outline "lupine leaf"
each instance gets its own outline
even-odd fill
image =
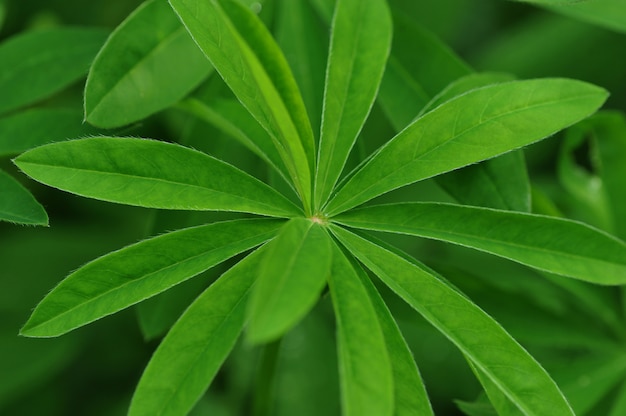
[[[583,3],[590,0],[512,0],[515,1],[524,2],[537,4],[538,5],[567,5],[567,8],[568,7],[575,4],[582,3]]]
[[[291,216],[299,212],[296,206],[270,187],[234,167],[200,152],[178,145],[152,140],[129,138],[113,138],[99,137],[55,143],[33,149],[16,158],[15,163],[28,175],[41,182],[79,195],[107,201],[153,208],[197,210],[221,210],[246,212],[274,216]]]
[[[579,81],[563,79],[541,79],[505,83],[474,90],[447,102],[414,122],[384,146],[363,166],[340,189],[324,210],[327,215],[339,213],[399,187],[502,154],[540,140],[590,115],[601,106],[607,97],[607,92],[599,87]]]
[[[375,287],[358,264],[353,266],[361,275],[361,282],[367,290],[382,329],[393,372],[394,386],[394,416],[434,415],[424,384],[411,352],[394,318]]]
[[[24,33],[9,39],[0,45],[0,114],[35,102],[63,89],[84,76],[99,49],[106,39],[107,33],[101,29],[65,27]]]
[[[430,203],[402,203],[376,206],[354,210],[335,218],[337,222],[353,227],[413,235],[445,241],[491,253],[538,269],[595,283],[609,285],[626,283],[626,244],[617,238],[582,223],[564,219],[529,214],[450,204]]]
[[[294,218],[284,225],[276,238],[268,246],[259,271],[259,276],[251,297],[248,312],[250,323],[247,331],[248,339],[255,343],[273,341],[295,325],[316,303],[328,277],[331,264],[331,242],[328,236],[319,225],[305,218]]]
[[[525,416],[514,403],[513,401],[509,399],[487,375],[473,364],[471,360],[468,359],[468,364],[480,382],[491,403],[496,410],[497,415],[502,416]]]
[[[21,331],[22,335],[37,337],[50,337],[60,335],[146,299],[198,274],[235,255],[266,241],[274,236],[281,223],[275,220],[237,220],[184,229],[150,239],[111,253],[89,263],[71,274],[41,301]]]
[[[511,400],[523,411],[529,414],[545,414],[574,415],[573,411],[554,382],[547,373],[501,326],[466,297],[451,287],[432,271],[415,261],[410,261],[339,227],[333,226],[332,231],[349,250],[395,292],[422,315],[451,341]]]
[[[210,64],[189,35],[169,5],[164,0],[150,0],[143,3],[121,23],[111,35],[95,58],[90,70],[85,90],[85,108],[86,120],[96,126],[111,128],[128,124],[144,118],[173,104],[187,94],[203,80],[212,69]]]
[[[30,192],[11,176],[0,169],[0,221],[5,221],[28,225],[48,225],[48,216],[44,209],[36,200]]]
[[[250,289],[256,278],[261,252],[257,251],[247,257],[223,275],[197,298],[172,328],[157,349],[145,370],[134,394],[128,416],[155,415],[182,415],[188,413],[206,390],[233,347],[244,326],[246,302]]]
[[[592,0],[584,1],[578,0],[544,1],[540,2],[546,5],[549,9],[580,20],[587,22],[622,33],[626,33],[626,4],[620,0]]]
[[[49,143],[97,133],[97,129],[82,123],[82,116],[80,111],[70,109],[36,108],[18,112],[0,119],[0,156],[13,155],[21,153],[34,147]]]
[[[310,206],[312,173],[314,166],[314,138],[303,101],[285,58],[267,29],[254,13],[234,0],[169,0],[172,6],[196,42],[241,102],[271,136],[286,165],[307,210]]]
[[[332,268],[329,285],[337,322],[340,382],[342,397],[343,416],[377,416],[392,415],[394,410],[394,382],[391,364],[383,332],[374,306],[363,281],[363,276],[359,275],[338,246],[333,245],[333,253]]]
[[[324,101],[319,155],[316,176],[315,194],[316,208],[324,204],[330,195],[343,169],[350,152],[375,100],[385,67],[391,45],[392,25],[390,12],[384,0],[339,0],[334,15],[324,97]]]

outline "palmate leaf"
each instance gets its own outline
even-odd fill
[[[22,335],[34,337],[49,337],[61,335],[76,328],[118,311],[159,293],[220,263],[235,255],[262,243],[273,237],[282,223],[277,220],[258,219],[229,221],[180,230],[144,241],[106,255],[89,263],[67,277],[41,301],[21,331]]]
[[[30,192],[11,176],[0,169],[0,221],[5,221],[27,225],[48,225],[48,217],[43,207],[36,200]]]
[[[51,186],[83,196],[107,201],[152,208],[195,210],[221,210],[247,212],[278,217],[298,215],[299,209],[274,189],[234,167],[203,153],[178,145],[152,140],[129,138],[114,138],[98,137],[55,143],[36,148],[17,157],[14,161],[23,171],[34,179]]]
[[[332,25],[332,31],[325,89],[319,154],[315,185],[315,199],[316,209],[326,202],[339,178],[350,152],[375,100],[385,67],[391,45],[392,25],[390,12],[384,0],[338,0]]]
[[[128,416],[170,415],[175,416],[187,414],[206,390],[222,364],[232,349],[245,324],[246,300],[257,275],[257,271],[263,252],[263,247],[248,256],[223,275],[197,298],[172,328],[157,349],[145,370],[134,394]]]
[[[440,240],[473,248],[503,257],[542,270],[599,284],[614,285],[626,283],[626,244],[617,238],[584,224],[565,219],[483,208],[437,203],[402,203],[362,208],[345,213],[332,220],[352,227],[413,235]]]
[[[189,35],[169,5],[164,0],[150,0],[145,2],[125,19],[110,36],[94,60],[89,73],[85,89],[85,115],[88,122],[94,125],[108,128],[121,126],[137,121],[169,106],[187,94],[203,80],[212,70],[210,64]]]
[[[295,325],[305,315],[312,309],[326,283],[331,265],[331,242],[327,233],[317,224],[305,218],[294,218],[285,224],[277,236],[267,247],[267,251],[260,266],[258,280],[251,296],[248,311],[249,326],[247,330],[248,339],[252,342],[259,343],[272,341],[281,336]]]
[[[352,253],[396,293],[421,314],[450,340],[511,400],[526,414],[547,415],[574,415],[573,411],[554,382],[540,365],[495,321],[463,295],[451,287],[432,271],[414,260],[410,261],[340,227],[332,226],[332,232]]]
[[[63,89],[84,76],[97,52],[106,39],[107,32],[100,29],[90,28],[77,28],[66,27],[29,32],[11,38],[0,45],[0,114],[35,102]]]
[[[394,408],[394,388],[393,371],[382,328],[377,316],[376,309],[364,284],[362,275],[357,272],[352,264],[337,245],[333,244],[332,268],[329,283],[337,324],[339,368],[343,416],[392,416]]]
[[[302,98],[286,60],[268,30],[253,12],[235,0],[169,0],[172,6],[198,45],[240,101],[272,137],[275,145],[284,161],[306,209],[310,210],[311,182],[314,165],[314,138]]]
[[[540,79],[538,80],[516,81],[476,89],[447,102],[415,121],[375,153],[365,165],[361,166],[339,190],[324,209],[325,215],[335,215],[399,187],[499,155],[542,139],[592,114],[606,100],[607,92],[601,88],[579,81],[563,79]]]

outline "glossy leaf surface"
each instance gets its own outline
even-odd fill
[[[11,176],[0,169],[0,221],[5,221],[28,225],[48,225],[48,217],[43,207],[36,200],[30,192]]]
[[[415,261],[410,261],[339,227],[333,227],[333,232],[350,251],[396,293],[421,314],[451,341],[482,371],[521,409],[528,414],[546,414],[573,415],[571,408],[554,382],[543,368],[495,321],[467,298],[444,282],[433,272]]]
[[[339,366],[343,415],[348,416],[375,416],[392,415],[394,407],[394,385],[392,368],[382,328],[377,316],[376,310],[360,276],[338,246],[334,245],[333,252],[333,263],[329,285],[337,323]]]
[[[248,312],[250,323],[247,331],[248,339],[256,344],[275,340],[291,328],[312,309],[326,283],[331,265],[331,242],[328,235],[320,226],[305,218],[294,218],[284,225],[276,238],[268,246],[259,270],[259,276],[251,297]]]
[[[375,100],[385,67],[391,44],[392,28],[391,15],[384,0],[370,0],[366,2],[359,0],[338,0],[333,21],[325,90],[319,156],[316,177],[315,199],[317,208],[324,204],[330,195],[342,171],[350,152]]]
[[[245,323],[245,309],[249,291],[256,277],[261,253],[257,251],[248,256],[222,276],[196,299],[172,328],[159,346],[145,370],[134,394],[129,412],[129,416],[152,415],[180,415],[188,413],[206,390],[233,347]]]
[[[196,42],[240,101],[269,133],[283,159],[307,210],[310,205],[312,172],[314,165],[314,142],[312,130],[296,82],[282,53],[265,26],[251,10],[233,0],[169,0],[172,6]]]
[[[541,79],[525,81],[516,81],[473,90],[442,105],[417,120],[380,149],[337,193],[325,209],[326,214],[331,215],[347,210],[382,194],[402,186],[493,157],[540,140],[590,115],[600,107],[607,97],[607,92],[601,88],[579,81],[563,79]]]
[[[206,58],[198,48],[168,4],[161,0],[150,0],[145,2],[122,22],[111,35],[98,54],[90,70],[85,90],[85,108],[86,120],[94,125],[109,128],[125,125],[142,119],[173,104],[187,94],[203,80],[212,69]]]
[[[394,416],[434,415],[424,384],[411,352],[394,318],[375,287],[360,266],[354,265],[355,269],[360,274],[362,284],[367,290],[382,329],[392,368],[394,383]]]
[[[146,299],[198,274],[235,255],[266,241],[274,236],[281,223],[275,220],[237,220],[184,229],[147,240],[106,255],[89,263],[71,274],[41,301],[21,331],[23,335],[35,337],[48,337],[57,336]]]
[[[101,29],[65,27],[24,33],[11,38],[0,45],[0,114],[35,102],[63,89],[84,76],[99,49],[106,39],[107,33]]]
[[[579,222],[551,217],[450,204],[428,203],[403,203],[377,206],[355,210],[337,217],[336,221],[353,227],[413,235],[440,240],[485,251],[538,269],[595,283],[608,285],[626,283],[626,244],[613,236]]]
[[[129,138],[110,138],[98,137],[50,144],[28,151],[15,159],[15,163],[28,175],[41,182],[79,195],[107,201],[153,208],[199,210],[219,210],[249,212],[273,216],[288,216],[299,214],[296,206],[270,187],[236,168],[203,153],[177,145],[153,140]]]

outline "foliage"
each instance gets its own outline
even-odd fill
[[[463,0],[450,0],[434,7],[398,0],[265,0],[145,0],[108,34],[102,29],[63,25],[25,30],[0,43],[0,156],[13,158],[0,173],[0,219],[14,224],[45,225],[62,217],[75,246],[40,240],[34,230],[4,224],[17,266],[3,266],[9,277],[30,270],[24,256],[37,257],[43,279],[38,291],[5,306],[11,323],[26,313],[21,302],[33,301],[58,279],[52,259],[62,256],[61,271],[95,256],[60,282],[40,301],[20,331],[21,336],[56,340],[15,339],[14,333],[2,334],[8,352],[31,364],[8,367],[7,387],[0,387],[0,409],[17,409],[31,379],[43,384],[73,364],[35,356],[75,355],[78,363],[100,353],[89,339],[133,338],[127,322],[137,322],[144,338],[159,343],[128,345],[129,360],[114,359],[112,366],[133,368],[121,399],[98,410],[98,414],[225,414],[424,415],[457,412],[470,415],[621,415],[626,403],[626,358],[623,354],[626,269],[625,119],[620,111],[599,111],[609,96],[602,74],[578,79],[541,61],[532,71],[505,56],[506,45],[523,45],[520,51],[550,50],[553,27],[571,25],[573,37],[588,30],[605,40],[608,57],[623,40],[624,22],[625,7],[616,1],[531,1],[535,6],[493,1],[492,11],[526,10],[530,17],[517,19],[520,35],[493,41],[503,29],[492,27],[487,48],[470,38],[464,46],[477,73],[419,19],[421,8],[439,17],[441,37],[458,19],[452,9],[473,13]],[[625,102],[608,74],[606,85],[615,95],[609,105],[620,108]],[[133,320],[100,319],[134,307]],[[63,403],[55,403],[44,414],[64,413]],[[561,15],[578,17],[601,28],[573,22]],[[574,43],[563,53],[581,60]],[[94,415],[95,406],[69,408]],[[85,90],[71,86],[86,75]],[[18,343],[34,349],[19,352]],[[555,173],[545,170],[556,160]]]

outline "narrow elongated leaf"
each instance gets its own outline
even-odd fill
[[[128,124],[146,117],[171,105],[187,94],[203,80],[212,69],[206,58],[194,42],[169,5],[164,0],[150,0],[143,3],[121,23],[111,35],[96,57],[90,70],[85,90],[85,112],[86,120],[96,126],[111,128]]]
[[[307,210],[310,209],[311,181],[314,164],[314,138],[303,101],[286,60],[267,29],[254,13],[236,1],[230,0],[169,0],[172,6],[196,42],[241,102],[269,133],[286,165]]]
[[[506,211],[439,203],[404,203],[369,207],[351,211],[334,219],[338,222],[353,227],[407,234],[440,240],[473,248],[503,257],[538,269],[595,283],[608,285],[626,283],[626,244],[615,237],[581,223],[558,218]]]
[[[69,109],[36,108],[18,112],[12,115],[0,118],[0,156],[15,155],[35,147],[45,144],[66,139],[95,134],[97,130],[82,122],[81,111]]]
[[[508,398],[488,376],[474,365],[470,359],[468,359],[468,364],[480,382],[493,406],[496,410],[496,414],[500,416],[524,416],[524,413],[516,406],[512,400]]]
[[[541,415],[574,415],[573,411],[554,382],[543,368],[494,320],[463,295],[451,287],[432,271],[415,261],[410,262],[404,258],[343,229],[332,225],[332,231],[349,250],[395,292],[422,315],[449,339],[511,400],[526,414]]]
[[[411,352],[395,320],[375,287],[359,265],[353,265],[361,277],[361,282],[368,292],[371,301],[382,329],[393,372],[394,386],[394,416],[434,415],[426,390]]]
[[[200,152],[177,145],[153,140],[129,138],[114,138],[98,137],[50,144],[28,151],[15,159],[15,163],[32,178],[51,186],[83,196],[114,202],[153,208],[199,210],[219,210],[249,212],[273,216],[289,216],[299,214],[296,206],[270,187],[234,167]]]
[[[329,284],[337,323],[340,383],[341,387],[343,416],[377,416],[392,415],[394,408],[394,384],[392,368],[382,328],[377,316],[376,310],[360,276],[338,246],[333,245],[332,269]]]
[[[569,3],[565,5],[557,3],[557,0],[549,1],[542,1],[549,9],[568,16],[622,33],[626,33],[626,4],[620,0],[590,0],[586,1],[566,0],[561,1]]]
[[[335,9],[326,79],[320,146],[315,186],[316,209],[322,206],[330,195],[342,171],[350,152],[375,100],[391,47],[392,25],[390,12],[384,0],[370,0],[366,2],[358,0],[339,0]]]
[[[281,223],[275,220],[237,220],[184,229],[147,240],[106,255],[89,263],[70,275],[41,301],[21,331],[22,335],[37,337],[50,337],[60,335],[146,299],[200,273],[237,254],[266,241],[274,236]]]
[[[91,63],[99,49],[106,39],[107,33],[101,29],[64,27],[21,34],[9,39],[0,45],[0,114],[43,99],[68,86],[86,74]]]
[[[250,323],[247,334],[250,341],[260,343],[274,340],[293,327],[315,304],[326,282],[331,266],[331,241],[322,227],[305,218],[294,218],[284,225],[276,239],[270,243],[259,271],[259,276],[251,297],[248,312]]]
[[[11,176],[0,169],[0,221],[5,221],[22,224],[31,225],[48,225],[48,216],[44,209],[36,200],[30,192]]]
[[[180,103],[177,107],[216,127],[237,140],[264,160],[284,177],[288,179],[288,173],[282,160],[270,137],[243,106],[235,100],[212,100],[209,105],[197,99],[192,98]]]
[[[199,296],[175,324],[157,349],[141,377],[130,406],[129,416],[153,415],[172,416],[187,414],[206,390],[233,347],[245,323],[245,306],[249,291],[256,277],[261,254],[258,250],[247,257],[231,269]]]
[[[398,131],[404,129],[419,113],[431,99],[453,81],[472,72],[471,68],[464,62],[444,43],[434,35],[406,16],[398,13],[393,15],[394,29],[392,50],[380,89],[378,98],[383,110],[393,126]]]
[[[515,81],[474,90],[447,102],[417,120],[384,146],[363,166],[350,179],[338,192],[325,209],[326,214],[331,215],[347,210],[382,194],[402,186],[493,157],[540,140],[592,114],[607,99],[607,92],[599,87],[579,81],[563,79],[540,79],[525,81]]]

